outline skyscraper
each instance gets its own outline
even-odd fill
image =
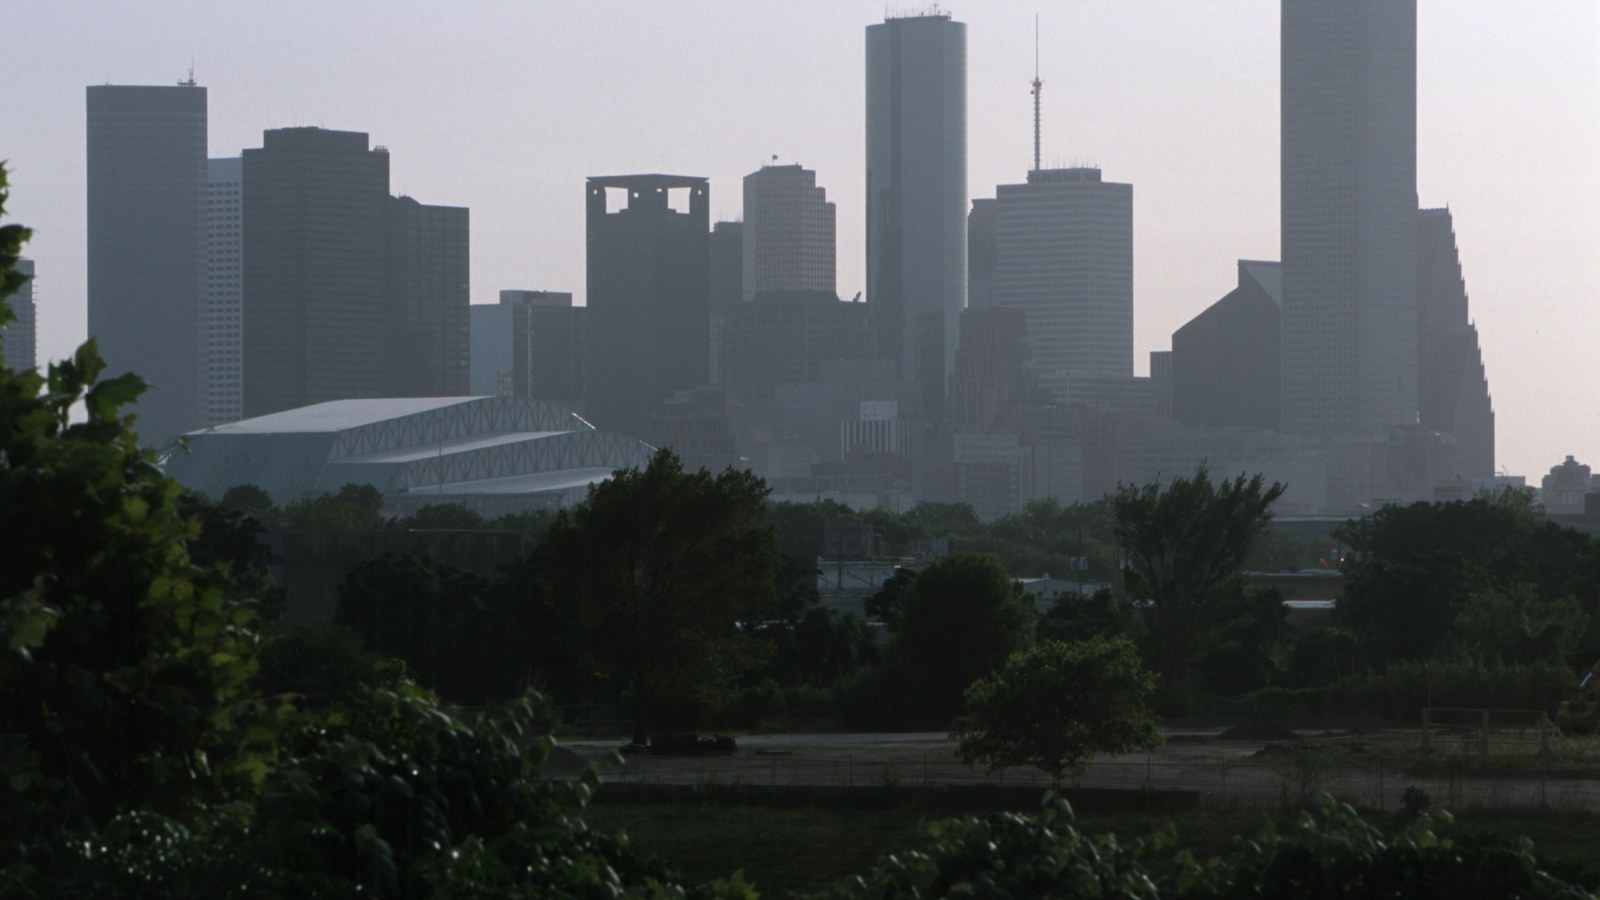
[[[584,415],[599,428],[635,435],[643,435],[660,403],[679,391],[704,385],[710,373],[709,250],[709,181],[704,178],[652,174],[587,179],[586,248],[588,328]]]
[[[1025,184],[999,185],[995,204],[994,306],[1020,310],[1027,316],[1026,333],[1034,370],[1049,381],[1064,375],[1133,377],[1132,185],[1102,181],[1099,168],[1030,170]]]
[[[16,265],[16,273],[29,277],[14,294],[0,302],[9,308],[16,318],[10,324],[0,326],[0,357],[5,367],[15,371],[24,371],[37,367],[36,326],[36,310],[34,294],[34,262],[28,259],[19,259]]]
[[[425,204],[404,196],[388,198],[386,205],[386,253],[384,263],[385,393],[394,396],[462,396],[470,390],[468,309],[470,304],[469,209]]]
[[[208,160],[206,223],[206,287],[201,424],[211,426],[243,419],[243,186],[242,159],[235,157]]]
[[[826,199],[826,190],[816,185],[816,173],[796,165],[766,165],[743,179],[743,301],[750,302],[757,293],[771,291],[816,291],[836,294],[836,206]]]
[[[1417,422],[1416,0],[1283,0],[1281,7],[1282,428],[1296,434],[1374,433]]]
[[[1494,476],[1495,442],[1495,417],[1487,382],[1476,328],[1470,317],[1467,295],[1453,229],[1453,219],[1449,209],[1428,209],[1418,212],[1418,356],[1420,364],[1418,384],[1420,421],[1424,428],[1454,435],[1454,471],[1445,474],[1481,481]]]
[[[133,370],[152,387],[135,405],[136,429],[145,445],[160,445],[195,426],[201,419],[202,329],[206,271],[207,91],[191,82],[176,86],[91,86],[87,88],[87,296],[89,336],[95,338],[112,374]]]
[[[244,414],[252,417],[330,400],[385,396],[384,280],[389,172],[388,151],[369,148],[367,134],[302,127],[265,131],[261,148],[243,150],[245,193],[244,314]]]
[[[968,308],[983,308],[993,305],[996,258],[996,200],[992,198],[978,198],[973,200],[968,220]]]
[[[959,317],[967,302],[966,27],[943,12],[890,19],[866,28],[867,246],[868,302],[878,306],[881,354],[897,363],[901,378],[916,391],[928,415],[939,416],[959,339]]]
[[[739,221],[719,221],[714,224],[709,240],[709,277],[710,305],[714,314],[723,309],[744,301],[744,261],[744,224]]]

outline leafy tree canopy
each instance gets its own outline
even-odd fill
[[[1162,680],[1171,689],[1187,689],[1194,665],[1214,635],[1218,610],[1243,592],[1242,568],[1252,545],[1270,521],[1270,506],[1284,491],[1282,484],[1266,485],[1260,475],[1213,482],[1207,469],[1201,466],[1192,477],[1178,477],[1165,486],[1158,482],[1120,488],[1114,499],[1117,538],[1126,556],[1129,594],[1150,604],[1149,622]]]
[[[1029,765],[1049,773],[1055,785],[1065,772],[1078,769],[1094,755],[1123,753],[1158,746],[1162,741],[1149,701],[1155,689],[1155,678],[1142,667],[1137,650],[1129,639],[1097,637],[1069,644],[1047,639],[1012,654],[1000,671],[976,681],[964,692],[968,715],[958,749],[966,763],[985,763],[990,770]]]
[[[0,817],[0,842],[36,837],[43,823],[92,827],[129,805],[174,811],[219,795],[259,773],[259,761],[240,733],[249,718],[246,684],[254,671],[253,613],[246,604],[230,596],[224,574],[194,566],[187,548],[200,526],[181,509],[179,485],[165,478],[118,411],[145,390],[134,374],[101,380],[104,365],[92,339],[67,360],[51,364],[46,376],[0,368],[0,547],[5,547],[0,579],[0,765],[8,774],[7,813]],[[9,224],[0,231],[0,300],[20,283],[14,268],[26,230]],[[0,212],[6,199],[4,173],[0,169]],[[72,410],[81,403],[84,417],[74,423]]]
[[[739,626],[772,610],[778,560],[772,530],[765,520],[766,484],[749,472],[685,472],[677,457],[663,448],[643,470],[627,469],[592,487],[586,502],[559,515],[545,537],[546,588],[551,596],[578,608],[579,651],[595,678],[619,682],[631,691],[635,707],[635,738],[642,742],[658,723],[653,718],[663,707],[711,709],[721,704],[734,679],[752,666],[755,646]]]
[[[946,725],[961,708],[963,693],[968,685],[999,667],[1010,655],[1030,642],[1037,614],[1034,598],[1009,575],[999,560],[992,556],[954,555],[926,566],[903,592],[889,659],[895,688],[905,698],[907,719],[914,723]]]

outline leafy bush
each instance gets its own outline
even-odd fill
[[[1302,814],[1294,828],[1283,834],[1269,825],[1252,838],[1240,838],[1229,855],[1201,863],[1186,851],[1174,851],[1175,833],[1170,829],[1151,836],[1122,841],[1113,835],[1089,835],[1077,830],[1070,807],[1052,794],[1038,815],[1004,814],[936,823],[928,827],[928,842],[923,848],[886,857],[870,873],[841,882],[827,896],[852,900],[961,896],[978,897],[1129,897],[1133,898],[1356,897],[1452,898],[1474,896],[1537,898],[1592,897],[1585,887],[1562,880],[1545,869],[1527,841],[1515,846],[1480,841],[1461,845],[1437,833],[1430,817],[1418,817],[1394,834],[1387,834],[1324,795],[1316,812]]]

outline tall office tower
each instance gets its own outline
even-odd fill
[[[1416,0],[1282,0],[1281,13],[1281,193],[1283,430],[1297,434],[1372,433],[1417,422]]]
[[[709,285],[710,305],[714,312],[744,301],[744,223],[735,221],[719,221],[714,224],[709,240]]]
[[[1099,168],[1030,170],[1025,184],[1000,185],[996,197],[994,306],[1020,310],[1027,316],[1027,335],[1034,368],[1048,384],[1066,375],[1133,377],[1132,185],[1102,181]]]
[[[206,223],[206,283],[201,425],[209,426],[243,419],[243,188],[242,159],[235,157],[208,160]]]
[[[300,127],[265,131],[262,148],[243,150],[245,233],[249,235],[244,254],[244,409],[252,417],[330,400],[385,396],[385,271],[389,168],[388,151],[369,148],[367,134]]]
[[[767,165],[743,178],[743,300],[749,303],[757,293],[772,291],[814,291],[836,294],[836,206],[826,199],[826,190],[816,185],[816,173],[796,165]]]
[[[28,259],[19,259],[16,265],[16,272],[28,278],[14,294],[2,301],[16,318],[7,325],[0,325],[0,361],[7,368],[18,372],[37,368],[36,327],[36,307],[33,288],[34,262]]]
[[[878,307],[881,355],[896,362],[902,379],[916,391],[928,417],[941,416],[947,382],[959,341],[959,317],[967,301],[966,26],[943,13],[889,19],[866,28],[867,246],[868,301]]]
[[[724,371],[719,349],[725,344],[722,338],[728,311],[743,303],[743,223],[738,221],[719,221],[714,224],[709,239],[709,287],[710,327],[708,338],[709,354],[709,378],[714,383],[721,383]]]
[[[1240,260],[1236,287],[1173,333],[1171,359],[1172,413],[1180,424],[1193,427],[1230,427],[1273,430],[1279,429],[1281,369],[1281,265],[1275,262]]]
[[[1448,209],[1421,209],[1417,218],[1418,287],[1418,394],[1420,421],[1425,429],[1453,434],[1456,472],[1445,474],[1486,481],[1494,476],[1495,440],[1495,418],[1481,355],[1478,333],[1471,319],[1451,215]]]
[[[177,86],[91,86],[87,88],[87,291],[89,335],[96,339],[110,373],[137,372],[152,388],[133,407],[142,443],[157,446],[195,427],[201,418],[202,328],[206,281],[207,93],[191,81]]]
[[[384,274],[386,376],[383,391],[390,396],[465,396],[469,389],[469,335],[468,308],[470,304],[469,209],[423,204],[409,197],[395,197],[387,199]]]
[[[968,308],[983,308],[993,305],[996,258],[996,200],[989,198],[973,199],[968,218]]]
[[[591,178],[587,180],[586,248],[588,331],[585,385],[585,414],[599,428],[635,435],[643,434],[660,403],[678,391],[698,387],[708,380],[710,368],[709,257],[709,184],[708,179],[657,174]]]

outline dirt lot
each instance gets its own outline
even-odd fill
[[[1419,787],[1437,804],[1453,809],[1534,809],[1600,812],[1600,765],[1590,759],[1600,752],[1600,744],[1558,742],[1551,748],[1563,761],[1541,757],[1538,736],[1520,732],[1493,733],[1487,759],[1471,732],[1432,735],[1428,754],[1423,754],[1420,730],[1340,731],[1288,730],[1270,723],[1251,723],[1231,729],[1168,730],[1166,744],[1154,752],[1093,760],[1072,782],[1075,787],[1200,791],[1205,805],[1261,808],[1298,803],[1323,791],[1366,809],[1398,810],[1407,787]],[[562,746],[582,760],[600,762],[606,780],[660,784],[749,784],[849,786],[898,786],[982,783],[1048,786],[1048,777],[1037,770],[1013,769],[992,773],[960,763],[953,738],[940,732],[915,734],[815,734],[739,736],[739,752],[730,756],[682,757],[630,753],[620,767],[603,761],[619,745],[614,741],[565,741]]]

